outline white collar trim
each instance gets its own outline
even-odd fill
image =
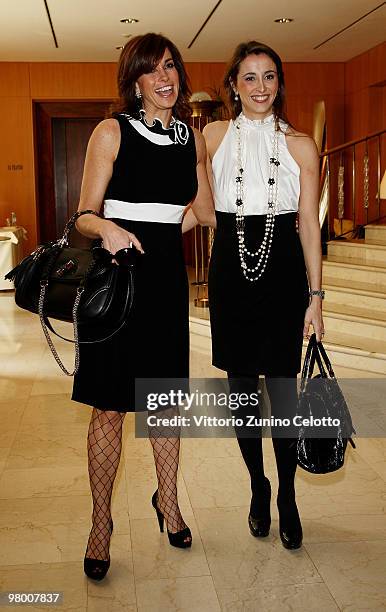
[[[141,120],[135,119],[126,115],[131,124],[136,130],[139,133],[143,136],[148,140],[156,144],[165,146],[174,144],[172,140],[170,139],[168,135],[159,134],[155,132],[150,131],[144,124]]]

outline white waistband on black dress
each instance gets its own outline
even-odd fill
[[[144,221],[160,223],[173,223],[177,224],[182,222],[185,206],[165,203],[147,203],[129,202],[112,199],[104,200],[104,218],[124,219],[136,221]]]

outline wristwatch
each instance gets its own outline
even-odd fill
[[[310,290],[309,292],[309,296],[312,297],[313,295],[317,295],[318,296],[323,300],[325,296],[325,291],[323,290]]]

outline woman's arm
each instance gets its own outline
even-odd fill
[[[98,124],[91,136],[88,144],[84,168],[78,211],[90,209],[99,212],[102,204],[105,192],[113,172],[113,165],[119,150],[120,142],[120,130],[118,122],[114,119],[107,119]],[[102,238],[104,248],[115,254],[119,249],[128,247],[132,242],[139,251],[143,252],[142,246],[134,234],[128,232],[111,221],[91,215],[84,215],[77,220],[76,225],[79,232],[90,238]]]
[[[300,167],[299,229],[299,234],[304,256],[310,290],[321,290],[322,268],[321,234],[319,222],[319,157],[316,146],[312,138],[304,135],[288,136],[287,141],[289,151]],[[321,340],[324,329],[322,314],[322,299],[318,296],[313,296],[306,311],[303,332],[304,337],[309,337],[309,327],[312,323],[318,341]]]
[[[215,227],[216,223],[212,194],[208,179],[206,168],[206,163],[207,157],[205,141],[203,136],[197,129],[193,128],[195,139],[197,158],[197,172],[198,188],[196,196],[191,203],[190,208],[187,214],[190,214],[185,224],[192,223],[192,228],[194,220],[190,213],[193,213],[201,225]]]
[[[195,227],[198,223],[198,219],[197,218],[193,212],[190,205],[186,208],[184,215],[182,225],[182,233],[185,233],[189,231]]]
[[[213,201],[213,181],[211,161],[209,153],[209,149],[207,145],[206,135],[208,132],[208,128],[214,124],[207,124],[203,130],[203,134],[206,145],[206,160],[205,164],[206,168],[206,173],[210,188]],[[198,220],[193,211],[190,205],[186,210],[182,226],[182,232],[184,233],[194,228],[198,224]]]

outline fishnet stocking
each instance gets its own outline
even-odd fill
[[[180,438],[180,428],[166,425],[148,426],[149,438],[152,445],[158,482],[158,492],[157,503],[159,510],[163,513],[170,533],[175,533],[180,531],[186,527],[178,506],[177,491],[177,475],[179,460]],[[178,408],[169,408],[157,414],[157,416],[168,419],[179,415]]]
[[[114,411],[104,411],[93,408],[88,434],[88,464],[90,484],[93,502],[92,527],[85,556],[94,559],[107,560],[109,556],[109,546],[112,529],[111,510],[111,499],[114,482],[120,459],[121,449],[122,426],[125,414]]]

